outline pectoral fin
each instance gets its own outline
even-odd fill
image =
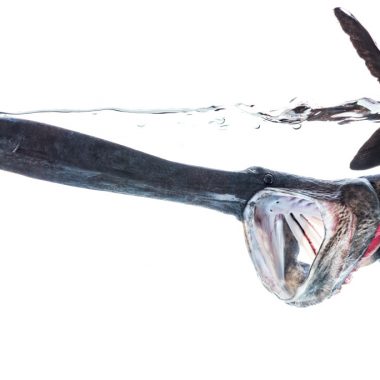
[[[364,144],[359,150],[354,157],[350,164],[350,168],[354,170],[363,170],[372,168],[376,166],[380,165],[380,127],[373,134]]]

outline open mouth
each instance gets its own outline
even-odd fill
[[[251,256],[257,271],[265,287],[287,303],[299,299],[310,281],[311,273],[317,271],[312,266],[320,260],[320,254],[325,241],[335,235],[338,228],[336,210],[327,203],[318,201],[306,195],[285,190],[267,188],[254,196],[244,211],[244,223],[247,240]],[[347,252],[349,246],[348,241],[344,248]]]
[[[302,189],[267,188],[255,194],[249,201],[244,209],[243,218],[246,239],[250,254],[259,276],[265,287],[286,303],[298,306],[309,306],[320,302],[338,292],[344,284],[349,282],[354,271],[375,261],[380,248],[380,220],[379,199],[368,181],[363,179],[354,181],[343,181],[335,186],[329,185],[316,189],[315,183]]]
[[[258,274],[266,288],[284,301],[297,304],[318,302],[321,297],[326,298],[335,292],[351,274],[352,270],[359,265],[359,260],[353,268],[345,266],[349,254],[356,225],[356,219],[352,212],[343,208],[338,202],[331,202],[324,200],[318,200],[303,193],[279,189],[268,188],[256,194],[251,200],[244,211],[244,224],[247,241],[250,253]],[[323,295],[317,295],[321,288],[327,293]]]

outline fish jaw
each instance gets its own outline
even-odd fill
[[[379,225],[379,202],[375,192],[366,179],[339,181],[324,194],[319,191],[277,188],[266,189],[256,194],[248,203],[244,212],[244,226],[248,247],[253,261],[260,278],[266,288],[288,304],[301,307],[317,304],[337,293],[360,265]],[[284,224],[283,220],[289,220],[288,215],[293,212],[296,199],[303,214],[316,216],[323,225],[324,233],[317,246],[308,232],[301,234],[302,228],[297,232],[295,226],[281,229],[276,225]],[[289,209],[277,210],[277,216],[263,223],[263,210],[269,209],[268,200],[275,201],[278,197],[287,199]],[[314,259],[307,263],[299,259],[302,245],[309,246],[309,252],[316,250]],[[282,237],[282,241],[276,236],[276,227]],[[280,243],[275,244],[276,238]]]

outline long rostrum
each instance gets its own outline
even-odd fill
[[[263,183],[258,176],[247,171],[230,172],[176,163],[127,147],[91,136],[65,129],[29,120],[9,118],[0,118],[0,169],[9,171],[39,179],[77,187],[150,197],[202,206],[235,215],[239,218],[246,203],[253,193],[264,187]]]

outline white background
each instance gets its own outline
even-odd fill
[[[378,378],[378,333],[380,276],[378,265],[362,269],[339,295],[312,308],[300,309],[285,305],[261,286],[246,249],[241,224],[232,217],[195,207],[61,186],[1,172],[0,183],[2,189],[0,271],[0,379],[262,379]],[[354,51],[331,11],[335,5],[347,8],[366,26],[374,38],[380,41],[379,8],[375,1],[332,1],[238,1],[230,2],[130,1],[1,2],[0,109],[5,111],[44,108],[83,108],[105,106],[136,108],[190,107],[242,102],[281,107],[296,96],[327,106],[364,96],[380,98],[380,87]],[[69,116],[46,120],[93,134],[168,158],[189,163],[238,170],[254,164],[324,179],[361,175],[348,171],[348,161],[374,128],[363,124],[354,126],[310,125],[297,131],[280,126],[240,131],[236,124],[225,131],[200,126],[168,132],[164,126],[139,128],[125,126],[121,118]]]

